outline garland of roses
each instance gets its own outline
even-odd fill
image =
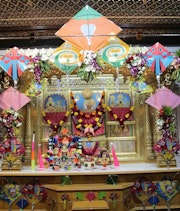
[[[102,96],[99,103],[97,107],[94,111],[90,112],[84,112],[79,109],[76,103],[73,93],[71,92],[72,105],[71,106],[71,115],[74,123],[77,130],[81,130],[79,131],[84,132],[85,130],[85,128],[93,128],[94,130],[95,131],[101,127],[103,122],[105,113],[104,108],[105,108],[102,102],[104,98],[105,94],[103,91]],[[83,121],[83,119],[92,119],[90,118],[95,117],[94,122],[93,120],[91,124],[85,124]]]
[[[119,118],[117,114],[116,113],[112,111],[111,107],[108,106],[106,107],[108,112],[110,113],[108,114],[111,114],[114,119],[118,121],[119,121],[121,127],[124,128],[124,121],[126,121],[131,116],[133,111],[134,111],[134,106],[131,106],[129,110],[123,117],[124,118]]]
[[[69,115],[69,111],[67,111],[63,117],[59,122],[55,122],[52,120],[48,119],[48,118],[45,112],[44,111],[42,112],[43,118],[46,122],[49,126],[50,124],[50,126],[53,130],[54,132],[58,132],[57,131],[59,127],[60,126],[61,126],[66,122],[67,122],[68,117]]]

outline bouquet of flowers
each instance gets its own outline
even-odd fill
[[[82,56],[83,54],[83,62],[80,66],[78,70],[77,76],[81,78],[81,79],[86,81],[87,82],[92,81],[98,74],[102,73],[102,66],[101,68],[99,60],[97,56],[93,51],[88,51],[86,50],[81,52]]]
[[[129,69],[131,74],[134,79],[139,79],[143,78],[143,74],[146,68],[147,61],[146,60],[143,55],[143,53],[139,53],[141,52],[137,53],[136,53],[128,55],[127,59],[126,60],[127,66]]]

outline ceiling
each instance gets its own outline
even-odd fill
[[[122,39],[129,44],[151,45],[157,42],[167,46],[180,46],[180,0],[62,0],[4,0],[0,0],[0,49],[7,49],[15,46],[20,47],[58,47],[63,41],[54,34],[60,28],[72,17],[87,4],[97,11],[111,20],[122,28],[122,32],[118,33],[118,37]]]

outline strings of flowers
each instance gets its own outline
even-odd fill
[[[102,66],[101,68],[99,59],[96,54],[92,51],[84,50],[86,51],[81,51],[81,53],[83,56],[83,61],[78,70],[77,75],[79,77],[87,82],[91,82],[94,78],[101,73],[102,73]]]
[[[122,128],[124,127],[124,121],[128,120],[132,114],[134,110],[134,106],[132,106],[130,107],[128,112],[121,118],[117,115],[118,114],[114,112],[111,108],[112,107],[106,106],[106,108],[110,115],[116,120],[117,120]]]
[[[143,74],[146,68],[147,62],[147,61],[144,57],[143,53],[139,52],[137,53],[136,53],[128,55],[127,60],[126,58],[127,67],[129,68],[132,78],[137,79],[141,79],[143,78]]]
[[[105,108],[103,104],[102,103],[103,100],[105,95],[103,91],[101,99],[98,106],[97,106],[96,110],[87,113],[80,110],[79,109],[76,103],[75,99],[73,95],[73,93],[71,93],[72,104],[71,107],[71,115],[76,128],[77,129],[81,131],[81,132],[85,132],[85,129],[88,128],[93,128],[93,131],[95,131],[102,126],[102,123],[104,119],[104,115],[105,113],[104,108]],[[84,119],[89,119],[89,121],[92,117],[93,119],[90,124],[86,124],[84,121]]]
[[[25,152],[25,148],[21,142],[16,138],[16,135],[18,135],[18,130],[22,125],[22,118],[19,114],[19,113],[15,111],[10,109],[11,110],[3,110],[1,114],[0,115],[0,122],[2,122],[2,124],[7,130],[7,136],[5,140],[0,144],[0,154],[4,156],[4,158],[8,161],[10,169],[12,167],[12,163],[17,160],[17,156],[20,156],[24,154]]]
[[[162,138],[154,145],[154,148],[155,152],[160,153],[163,158],[168,162],[173,158],[174,154],[177,154],[180,149],[180,146],[176,140],[176,133],[175,118],[175,114],[173,114],[173,110],[172,107],[168,106],[163,106],[159,113],[157,121],[157,124],[162,134]]]
[[[0,122],[2,122],[2,125],[7,129],[8,137],[11,138],[15,136],[18,129],[18,128],[22,126],[22,118],[19,114],[19,113],[14,110],[10,109],[8,110],[3,110],[0,115]]]

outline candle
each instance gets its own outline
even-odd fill
[[[39,168],[44,168],[44,164],[42,158],[41,145],[42,144],[38,144],[38,156],[39,164]]]
[[[33,131],[32,145],[31,148],[32,146],[31,151],[31,169],[34,170],[35,170],[35,131]]]
[[[111,143],[111,146],[112,154],[114,162],[114,166],[119,166],[119,162],[116,154],[115,151],[113,143]]]

